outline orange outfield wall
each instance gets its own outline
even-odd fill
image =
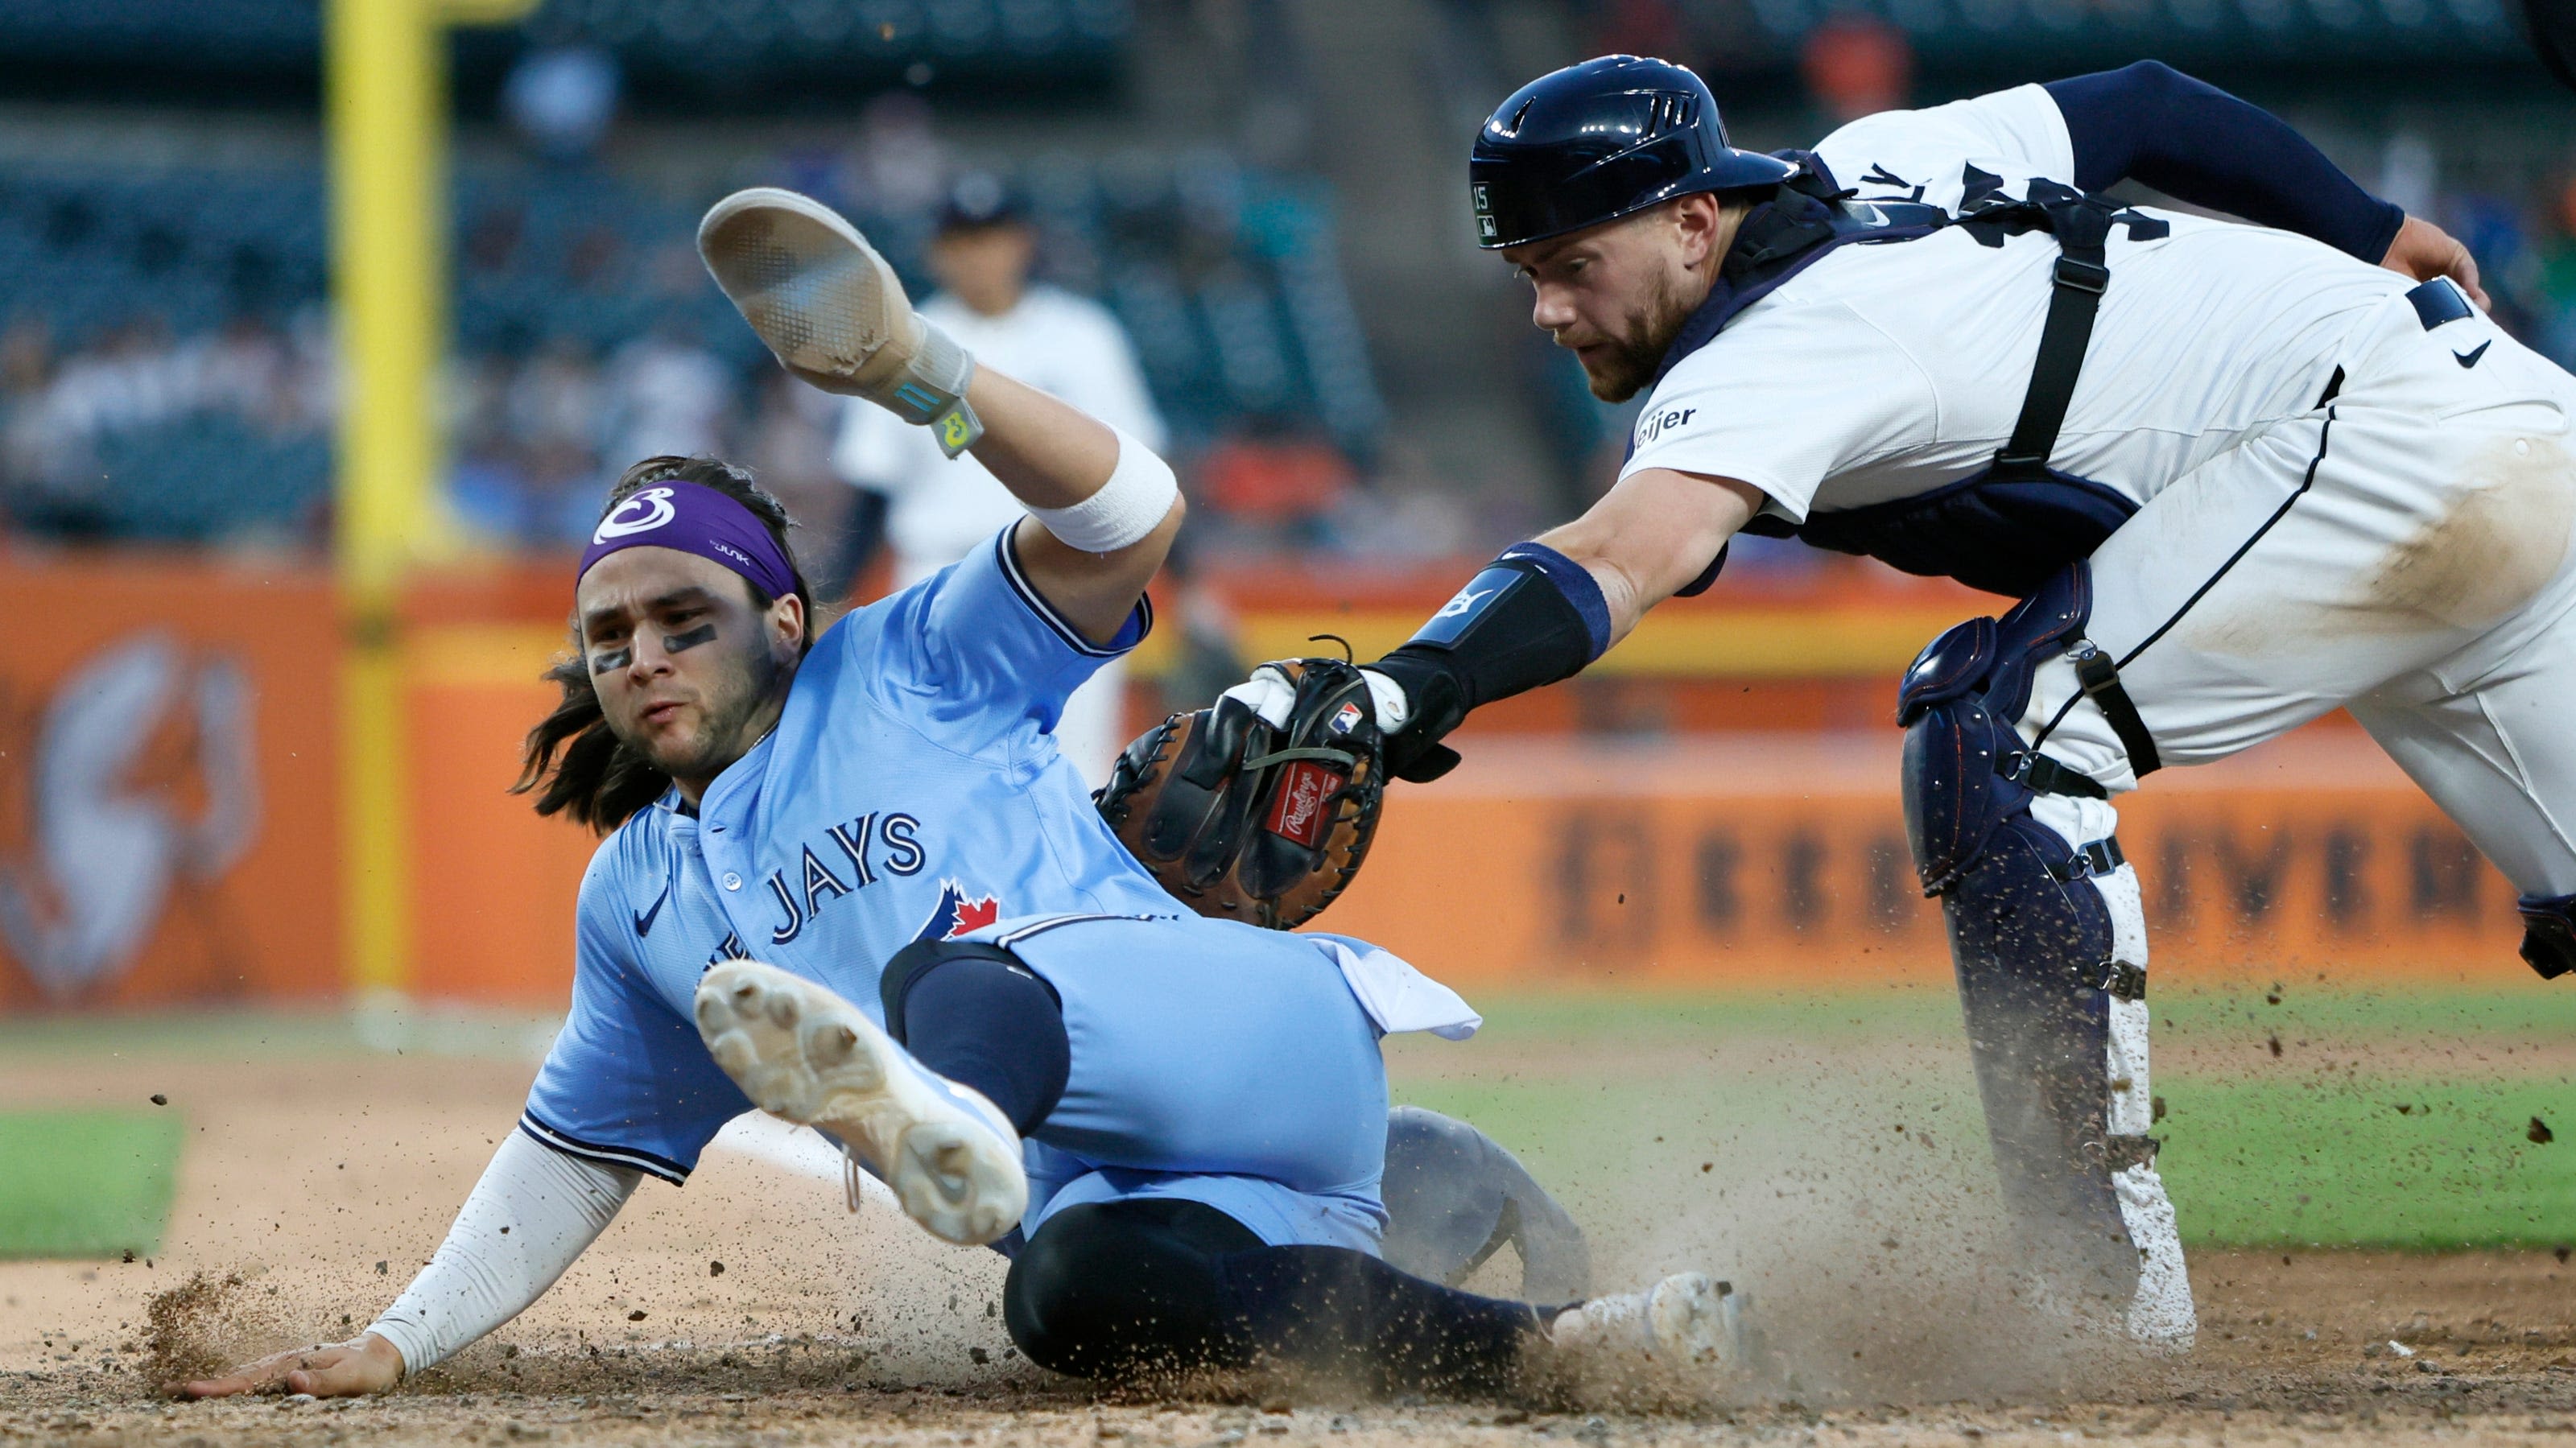
[[[1896,730],[1877,735],[1768,736],[1617,746],[1571,741],[1487,740],[1445,781],[1393,790],[1381,835],[1355,886],[1316,925],[1381,943],[1453,985],[1486,988],[1588,983],[1655,988],[1853,986],[1948,979],[1939,908],[1916,890],[1895,792]],[[2311,730],[2223,764],[2161,774],[2124,805],[2120,837],[2144,880],[2154,967],[2161,981],[2324,978],[2339,982],[2525,984],[2512,889],[2357,730]],[[566,825],[540,823],[493,787],[540,692],[493,687],[475,698],[451,685],[457,727],[443,729],[423,778],[422,890],[420,988],[427,994],[490,1001],[560,1002],[566,988],[573,900],[590,837]]]
[[[1896,730],[1873,736],[1764,736],[1618,747],[1569,741],[1488,740],[1440,784],[1394,788],[1381,835],[1356,884],[1316,925],[1376,941],[1459,987],[1505,988],[1583,983],[1656,988],[1853,986],[1948,979],[1939,908],[1916,890],[1894,789]],[[2244,978],[2507,985],[2527,982],[2511,888],[2357,730],[2312,730],[2223,764],[2162,774],[2124,805],[2120,837],[2144,879],[2154,968],[2163,982]],[[442,728],[422,779],[420,990],[468,1000],[560,1003],[567,988],[572,900],[590,844],[586,832],[536,819],[496,787],[539,690],[441,688],[456,727]]]
[[[12,623],[0,668],[0,1013],[50,1005],[126,1005],[160,1001],[331,997],[342,990],[336,815],[339,627],[328,579],[306,568],[215,564],[141,555],[47,555],[0,564],[0,615]]]
[[[319,572],[122,555],[0,558],[0,596],[17,628],[0,672],[0,1009],[330,996],[342,992],[336,757],[339,623]],[[1516,728],[1497,710],[1460,734],[1468,763],[1438,786],[1397,786],[1373,860],[1320,926],[1375,939],[1464,987],[1590,982],[1625,985],[1851,985],[1946,976],[1937,910],[1914,892],[1894,790],[1897,731],[1882,724],[1823,733],[1668,734],[1634,744]],[[2122,837],[2143,875],[2160,978],[2232,975],[2521,982],[2511,892],[2404,778],[2347,723],[2313,728],[2236,761],[2160,774],[2124,807]],[[420,588],[405,619],[416,992],[433,998],[559,1008],[569,987],[573,900],[594,840],[506,793],[523,733],[554,699],[537,677],[563,641],[561,572],[518,565]],[[1823,633],[1843,649],[1806,677],[1751,635],[1778,620],[1777,599],[1694,601],[1610,687],[1732,694],[1849,688],[1829,717],[1848,727],[1875,715],[1914,641],[1993,601],[1911,581],[1814,594],[1809,620],[1870,620]],[[1246,640],[1302,643],[1304,633],[1425,605],[1328,590],[1247,618]],[[1739,671],[1724,684],[1667,673],[1704,645]]]
[[[1898,734],[1893,728],[1860,736],[1745,736],[1620,747],[1564,741],[1488,741],[1437,786],[1393,788],[1382,833],[1355,885],[1319,923],[1378,942],[1462,987],[1597,982],[1653,987],[1855,985],[1948,978],[1939,906],[1917,890],[1895,792]],[[2163,772],[2123,803],[2120,839],[2144,881],[2153,963],[2161,980],[2324,977],[2339,981],[2528,983],[2511,889],[2368,739],[2348,728],[2310,729],[2222,764]]]

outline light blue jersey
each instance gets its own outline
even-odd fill
[[[1063,997],[1076,1068],[1065,1102],[1031,1143],[1032,1229],[1052,1207],[1122,1195],[1184,1195],[1228,1211],[1267,1240],[1374,1245],[1386,1099],[1374,1028],[1335,964],[1330,937],[1289,936],[1197,917],[1173,900],[1115,839],[1049,732],[1067,696],[1105,660],[1135,646],[1151,624],[1143,602],[1110,646],[1093,645],[1028,584],[1007,531],[962,562],[824,630],[801,666],[776,729],[711,783],[694,815],[673,792],[614,831],[597,850],[580,890],[573,1008],[532,1089],[522,1127],[555,1148],[682,1182],[717,1129],[752,1106],[703,1048],[691,1015],[695,987],[713,962],[753,958],[818,982],[877,1017],[883,963],[914,940],[975,934],[1009,940]],[[1118,969],[1149,948],[1158,969]],[[1278,1119],[1246,1119],[1263,1102]],[[1131,932],[1152,921],[1148,947]]]

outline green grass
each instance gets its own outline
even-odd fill
[[[93,1258],[156,1252],[173,1196],[182,1129],[176,1112],[140,1113],[104,1110],[45,1110],[0,1113],[0,1258]]]
[[[2550,1248],[2576,1239],[2576,990],[2534,982],[2478,991],[2331,989],[2310,979],[2156,990],[2156,1092],[2167,1100],[2162,1167],[2188,1239],[2198,1245]],[[1398,1097],[1461,1115],[1492,1131],[1592,1220],[1615,1220],[1645,1186],[1686,1196],[1752,1172],[1788,1194],[1830,1176],[1829,1193],[1897,1179],[1921,1188],[1932,1170],[1976,1193],[1991,1179],[1954,996],[1920,985],[1869,990],[1652,995],[1573,990],[1477,999],[1489,1026],[1466,1047],[1411,1038],[1391,1043]],[[179,1133],[175,1113],[0,1113],[0,1256],[70,1256],[153,1250],[168,1206]],[[70,1055],[264,1060],[368,1055],[388,1038],[338,1012],[151,1015],[0,1021],[0,1058],[22,1063]],[[531,1028],[523,1019],[419,1012],[392,1039],[413,1055],[523,1055]],[[2559,1137],[2547,1146],[2526,1139],[2535,1116]],[[1900,1119],[1913,1155],[1891,1156]]]
[[[2364,1077],[2331,1084],[2183,1079],[2169,1093],[2173,1114],[2158,1128],[2166,1144],[2162,1166],[2188,1239],[2198,1242],[2269,1246],[2363,1246],[2426,1250],[2554,1247],[2576,1241],[2576,1134],[2543,1146],[2527,1139],[2534,1117],[2558,1130],[2576,1129],[2576,1090],[2560,1080],[2392,1080]]]
[[[2415,1250],[2554,1247],[2576,1241],[2576,1088],[2565,1043],[2576,1039],[2576,992],[2533,986],[2492,992],[2336,991],[2257,984],[2160,993],[2154,1001],[2162,1168],[2187,1240],[2196,1245],[2376,1247]],[[1472,1119],[1512,1147],[1579,1209],[1612,1210],[1644,1173],[1688,1177],[1704,1159],[1794,1182],[1830,1173],[1845,1177],[1926,1159],[1883,1155],[1898,1119],[1937,1138],[1948,1166],[1973,1187],[1987,1178],[1982,1132],[1955,1003],[1946,991],[1912,989],[1815,996],[1533,996],[1483,1001],[1495,1066],[1479,1066],[1476,1048],[1401,1047],[1394,1055],[1398,1097]],[[2559,1138],[2546,1145],[2528,1139],[2534,1117]]]

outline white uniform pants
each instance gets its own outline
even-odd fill
[[[2344,705],[2522,892],[2576,894],[2576,621],[2576,573],[2568,549],[2576,517],[2576,380],[2475,315],[2428,331],[2399,296],[2347,343],[2341,394],[2324,408],[2257,433],[2166,488],[2104,544],[2092,560],[2094,607],[2087,635],[2120,662],[2120,677],[2167,766],[2209,762],[2267,740]],[[2024,737],[2046,730],[2044,751],[2120,793],[2137,784],[2121,745],[2099,710],[2079,696],[2071,664],[2060,658],[2040,667]],[[2086,800],[2081,828],[2109,832],[2108,808]]]
[[[2119,676],[2166,766],[2209,762],[2278,736],[2339,706],[2347,708],[2522,892],[2576,894],[2576,624],[2570,525],[2576,525],[2576,380],[2474,315],[2428,330],[2401,294],[2360,327],[2333,361],[2344,373],[2338,396],[2315,411],[2256,432],[2160,492],[2093,555],[2090,638],[2120,663]],[[2142,1269],[2128,1327],[2147,1341],[2189,1342],[2194,1320],[2173,1215],[2152,1164],[2118,1170],[2112,1182]],[[2062,657],[2039,666],[2021,734],[2118,794],[2138,786],[2124,746]],[[2113,1003],[2108,1058],[2111,1133],[2144,1135],[2151,1127],[2146,1005]],[[2135,873],[2128,865],[2094,879],[2111,911],[2122,961],[2145,968],[2145,925]],[[2033,813],[2075,846],[2112,836],[2116,817],[2108,801],[2044,795]]]

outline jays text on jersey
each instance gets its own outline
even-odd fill
[[[963,934],[1011,915],[1176,913],[1179,907],[1117,845],[1072,771],[1058,768],[1049,729],[1065,697],[1104,659],[1134,647],[1151,622],[1144,602],[1110,646],[1092,645],[1021,577],[1006,532],[933,580],[841,619],[815,639],[774,731],[716,779],[693,814],[674,791],[612,833],[599,847],[579,892],[573,1010],[529,1098],[528,1128],[549,1143],[679,1181],[723,1122],[751,1107],[705,1052],[689,1013],[698,978],[717,960],[752,957],[815,979],[874,1012],[881,965],[913,939]]]

